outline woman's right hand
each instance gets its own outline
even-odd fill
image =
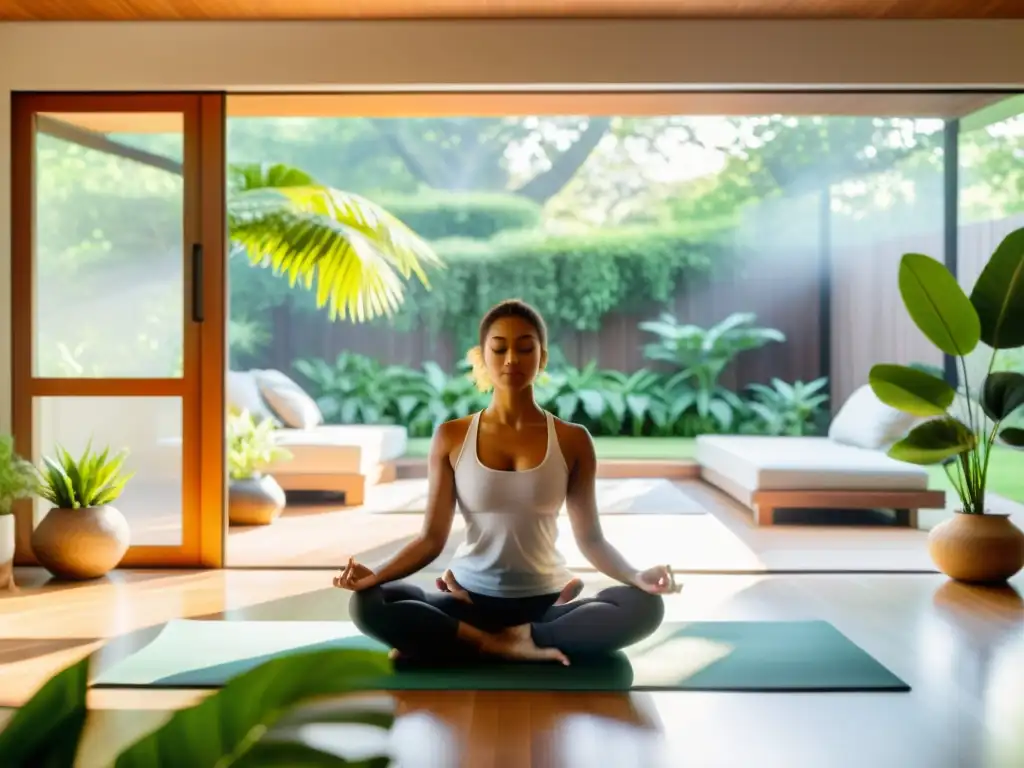
[[[334,587],[357,591],[370,585],[365,582],[375,576],[374,571],[350,557],[346,568],[342,570],[334,577],[333,582]]]

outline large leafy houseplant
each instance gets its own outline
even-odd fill
[[[338,702],[346,706],[310,708],[305,705],[368,687],[368,682],[390,674],[391,666],[385,653],[371,650],[339,649],[304,652],[271,660],[228,681],[225,687],[197,704],[175,713],[165,724],[129,745],[113,761],[115,768],[153,768],[185,766],[192,768],[253,768],[257,766],[343,766],[350,768],[382,768],[390,764],[384,737],[373,754],[356,757],[339,753],[334,739],[329,748],[311,738],[318,729],[351,726],[379,728],[383,737],[394,721],[392,706],[376,707]],[[0,764],[7,768],[71,768],[80,757],[79,746],[88,723],[87,694],[90,663],[88,657],[65,668],[43,685],[0,732]]]
[[[870,372],[870,385],[880,401],[923,420],[891,448],[888,455],[900,460],[923,465],[941,464],[958,496],[962,515],[988,517],[987,493],[989,461],[998,444],[1019,448],[1024,447],[1024,429],[1003,424],[1024,406],[1024,373],[994,370],[999,351],[1024,347],[1024,229],[1018,229],[1004,238],[990,258],[968,297],[951,272],[940,262],[922,254],[904,254],[899,267],[899,289],[907,311],[919,329],[940,350],[956,360],[961,380],[959,389],[919,367],[885,364],[875,365]],[[990,354],[987,372],[981,382],[970,380],[967,359],[981,344]],[[1008,532],[1006,569],[1019,570],[1024,559],[1024,538],[1016,538],[1020,531]],[[931,533],[936,540],[947,534],[950,529],[939,526]]]
[[[74,457],[65,448],[58,446],[53,457],[44,457],[40,474],[39,495],[54,505],[32,532],[32,549],[41,565],[58,577],[72,579],[98,578],[120,563],[130,543],[130,528],[123,514],[113,506],[134,474],[123,469],[129,452],[123,450],[112,454],[109,448],[96,453],[89,442],[79,457]]]

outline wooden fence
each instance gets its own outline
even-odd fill
[[[798,200],[786,201],[787,210],[766,209],[736,230],[733,246],[739,267],[731,273],[683,285],[668,307],[652,305],[646,312],[609,314],[599,332],[568,332],[556,339],[570,364],[582,366],[595,359],[601,367],[630,372],[646,365],[642,347],[654,337],[638,328],[638,323],[668,310],[680,320],[709,327],[736,311],[755,312],[758,325],[783,331],[787,341],[742,354],[723,376],[722,384],[735,389],[776,376],[787,381],[810,381],[822,375],[822,334],[829,331],[822,319],[823,310],[830,312],[830,374],[834,409],[865,381],[874,362],[921,362],[941,365],[942,358],[913,325],[904,308],[898,291],[897,272],[901,254],[911,251],[943,258],[942,226],[932,223],[924,234],[894,234],[878,221],[830,231],[817,195]],[[423,330],[399,332],[385,328],[326,322],[325,316],[281,308],[274,311],[272,340],[257,365],[289,371],[296,358],[319,357],[333,361],[342,350],[368,355],[388,364],[418,366],[431,359],[450,371],[466,350],[456,349],[450,338]],[[1001,237],[1024,222],[1023,216],[961,226],[959,238],[959,277],[969,289]],[[827,306],[822,305],[821,282],[824,269],[829,270],[831,287]],[[929,221],[942,222],[940,214]]]

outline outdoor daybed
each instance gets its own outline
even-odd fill
[[[916,528],[918,509],[945,507],[945,492],[928,490],[929,473],[922,467],[895,460],[886,455],[887,448],[913,426],[913,419],[879,402],[868,385],[853,394],[834,419],[827,437],[778,437],[715,435],[700,435],[696,441],[696,459],[700,465],[702,478],[753,510],[756,525],[773,525],[775,509],[893,509],[901,523]]]
[[[325,425],[316,403],[295,382],[279,371],[253,370],[244,372],[228,372],[227,400],[230,406],[247,409],[258,419],[273,418],[282,426],[275,433],[276,442],[288,451],[291,456],[267,467],[266,472],[274,477],[284,490],[342,493],[347,507],[364,503],[366,486],[395,480],[396,460],[406,453],[408,433],[404,427],[392,425]]]

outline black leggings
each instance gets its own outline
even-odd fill
[[[531,623],[533,640],[538,647],[555,647],[570,657],[609,654],[639,641],[655,631],[664,617],[663,598],[626,585],[606,588],[592,598],[580,599],[555,607],[556,594],[525,598],[496,598],[470,593],[473,602],[469,604],[443,592],[426,594],[423,589],[399,581],[353,593],[350,604],[350,614],[357,627],[365,634],[403,653],[419,658],[465,657],[465,649],[460,649],[457,634],[458,622],[464,622],[485,631],[493,632],[505,627]]]

